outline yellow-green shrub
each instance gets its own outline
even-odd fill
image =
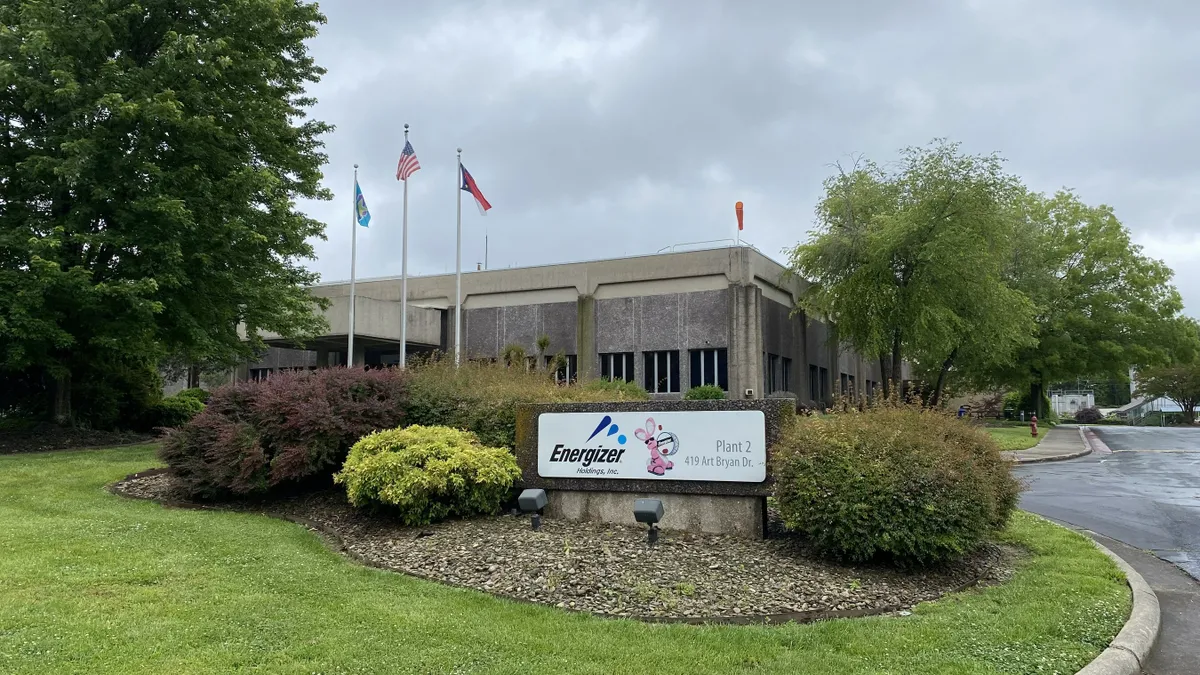
[[[881,557],[905,565],[933,564],[958,557],[977,549],[990,534],[1004,527],[1016,503],[1020,487],[995,441],[983,432],[944,413],[911,406],[886,406],[857,412],[807,419],[789,429],[775,451],[776,498],[786,527],[804,535],[817,550],[836,558],[859,562]]]
[[[356,506],[390,506],[407,525],[422,525],[451,516],[462,517],[496,512],[521,473],[508,449],[483,446],[473,433],[442,426],[415,426],[370,433],[354,444],[342,469],[334,478],[336,483],[345,484],[349,501]]]

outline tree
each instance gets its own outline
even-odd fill
[[[1138,373],[1138,394],[1150,398],[1165,397],[1177,403],[1182,409],[1185,423],[1190,425],[1195,423],[1195,410],[1200,398],[1200,363],[1183,363],[1174,365],[1149,369]]]
[[[536,339],[535,343],[537,350],[537,368],[541,369],[550,345],[551,340],[548,335],[543,334]]]
[[[980,363],[1007,363],[1018,349],[1031,343],[1034,327],[1032,302],[1005,282],[1006,265],[1012,254],[1018,223],[1015,207],[1023,193],[1018,180],[1002,170],[1002,160],[994,155],[964,155],[955,143],[936,141],[928,147],[905,149],[895,171],[888,171],[869,161],[860,161],[848,171],[841,169],[825,182],[826,195],[817,208],[817,226],[806,243],[796,246],[789,255],[792,271],[812,281],[800,301],[803,308],[836,324],[838,337],[863,354],[879,355],[886,396],[890,383],[900,382],[902,361],[911,360],[937,379],[928,403],[937,405],[950,370],[965,359]]]
[[[306,287],[317,279],[300,264],[314,254],[309,239],[323,236],[323,225],[295,210],[296,198],[328,199],[328,191],[320,187],[321,135],[332,127],[305,116],[313,101],[304,90],[324,73],[308,55],[305,43],[325,20],[315,5],[299,0],[245,0],[229,3],[199,3],[168,0],[140,4],[127,0],[17,0],[0,5],[0,368],[4,381],[53,381],[56,417],[69,419],[75,380],[105,363],[137,361],[140,368],[168,354],[206,365],[246,358],[264,346],[258,332],[266,330],[300,341],[324,324]]]
[[[1072,192],[1062,191],[1050,197],[1038,194],[1026,195],[1022,208],[1024,215],[1012,260],[1011,285],[1031,299],[1036,307],[1037,339],[1017,353],[1014,359],[976,374],[977,381],[1029,388],[1031,400],[1037,402],[1037,414],[1045,417],[1044,394],[1047,383],[1084,377],[1123,377],[1131,366],[1163,365],[1171,360],[1173,354],[1195,352],[1194,324],[1179,315],[1183,303],[1170,281],[1173,273],[1166,265],[1143,255],[1109,206],[1087,206]]]

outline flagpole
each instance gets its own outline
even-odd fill
[[[456,188],[457,200],[457,233],[456,256],[456,292],[455,315],[455,366],[459,365],[461,357],[461,319],[462,315],[461,308],[462,304],[461,281],[461,243],[462,239],[461,228],[461,207],[462,179],[461,148],[457,148],[457,157],[458,171]]]
[[[355,309],[355,282],[356,260],[356,244],[358,224],[357,193],[358,189],[357,176],[358,164],[354,164],[354,186],[352,192],[352,255],[350,281],[350,286],[348,340],[347,368],[353,367],[354,349]]]
[[[401,296],[400,340],[398,362],[398,366],[402,369],[406,367],[406,359],[407,287],[408,275],[407,271],[408,249],[408,181],[404,179],[402,222],[402,273]],[[408,141],[409,124],[404,123],[404,139],[406,146]]]

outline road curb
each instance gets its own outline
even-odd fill
[[[1089,454],[1093,451],[1090,448],[1074,453],[1044,457],[1025,458],[1013,457],[1012,462],[1019,464],[1029,464],[1062,461],[1079,458]]]
[[[1090,454],[1093,450],[1092,446],[1088,439],[1084,433],[1084,427],[1078,427],[1079,434],[1084,447],[1083,450],[1071,453],[1042,457],[1034,457],[1022,458],[1017,456],[1015,452],[1025,452],[1023,451],[1013,451],[1009,456],[1012,461],[1017,464],[1027,464],[1062,461],[1079,458]]]
[[[1114,561],[1125,575],[1132,594],[1133,603],[1129,618],[1112,642],[1095,660],[1079,671],[1076,675],[1140,675],[1158,636],[1161,622],[1159,601],[1156,595],[1141,575],[1115,553],[1098,542],[1092,540],[1094,545]]]

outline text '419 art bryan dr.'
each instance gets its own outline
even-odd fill
[[[759,410],[733,411],[705,411],[602,413],[542,413],[538,418],[537,468],[543,478],[594,478],[745,482],[762,482],[767,478],[765,414]]]

